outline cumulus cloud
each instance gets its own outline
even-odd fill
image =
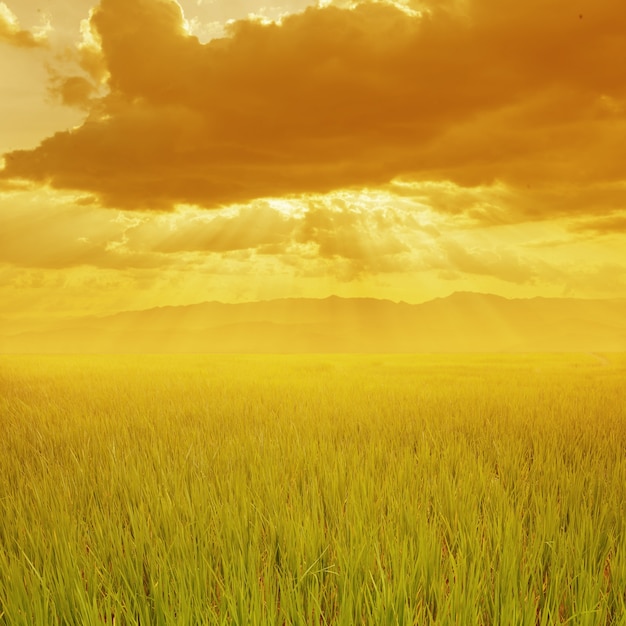
[[[433,227],[421,223],[417,216],[403,208],[384,206],[382,197],[351,194],[287,202],[277,200],[261,201],[211,212],[192,207],[181,208],[176,212],[159,213],[113,212],[97,206],[93,197],[41,192],[16,192],[0,195],[0,262],[26,268],[62,269],[83,266],[117,269],[138,268],[164,268],[221,264],[222,272],[229,261],[243,261],[252,267],[258,267],[261,257],[272,257],[286,271],[312,275],[333,274],[349,281],[364,275],[405,271],[415,264],[415,251],[433,237]]]
[[[350,262],[351,273],[356,276],[364,272],[375,273],[407,270],[407,263],[403,255],[411,250],[402,239],[402,235],[407,236],[406,229],[400,236],[393,226],[394,218],[379,211],[361,211],[344,208],[338,210],[324,206],[314,206],[305,215],[296,237],[302,243],[314,243],[317,247],[317,254],[320,258],[329,260],[344,259]]]
[[[327,270],[338,267],[342,276],[352,279],[365,273],[373,274],[407,270],[410,263],[411,242],[432,236],[429,228],[422,229],[418,219],[401,211],[382,207],[356,208],[349,206],[340,198],[318,198],[314,201],[292,204],[290,212],[279,210],[267,202],[261,201],[231,209],[207,213],[196,209],[181,210],[173,214],[156,215],[139,220],[125,232],[126,245],[131,249],[146,250],[167,254],[187,253],[228,253],[243,252],[274,256],[291,266],[297,265],[299,270],[310,271],[313,259],[317,268]]]
[[[67,106],[75,107],[88,110],[92,104],[92,98],[96,92],[96,88],[92,81],[83,76],[76,75],[70,76],[53,76],[49,88],[50,93]]]
[[[623,179],[626,145],[626,65],[614,61],[626,55],[626,8],[621,0],[598,0],[583,13],[567,0],[482,0],[397,3],[365,2],[349,8],[321,4],[272,24],[247,19],[230,25],[228,36],[201,44],[187,29],[181,9],[173,0],[102,0],[91,15],[90,30],[97,45],[90,48],[90,61],[107,80],[108,96],[95,98],[87,83],[69,78],[60,86],[65,102],[91,106],[87,121],[78,128],[51,136],[35,149],[7,153],[2,178],[26,178],[59,188],[84,190],[98,195],[109,207],[170,209],[181,202],[212,208],[257,198],[326,192],[342,188],[383,185],[395,179],[449,182],[466,189],[504,184],[523,207],[513,213],[541,218],[556,214],[551,204],[535,205],[526,190],[543,193],[556,188],[573,198],[580,189],[609,189]],[[578,205],[574,200],[557,211],[562,215]],[[476,215],[488,221],[494,212]]]
[[[0,2],[0,40],[19,48],[39,48],[47,45],[47,41],[46,34],[50,27],[48,23],[39,27],[32,31],[23,29],[20,24],[16,16],[4,2]]]

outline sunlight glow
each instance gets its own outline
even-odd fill
[[[92,30],[91,23],[94,13],[94,9],[91,9],[88,18],[81,20],[80,25],[80,31],[81,39],[79,43],[79,49],[89,48],[99,52],[101,52],[101,43]]]
[[[362,296],[419,302],[459,291],[485,292],[505,298],[618,298],[626,296],[626,183],[620,163],[626,163],[624,74],[614,60],[626,57],[626,40],[614,34],[626,11],[616,0],[597,0],[588,15],[564,0],[556,0],[538,17],[535,4],[504,0],[505,6],[496,16],[492,0],[243,0],[45,0],[0,0],[1,73],[7,78],[0,109],[0,316],[71,314],[179,304],[214,299],[236,302],[263,297]],[[528,54],[529,40],[538,54]]]
[[[19,22],[16,15],[12,12],[10,8],[4,2],[0,2],[0,18],[6,23],[13,29],[15,30],[19,29]]]

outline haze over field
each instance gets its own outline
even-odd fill
[[[626,65],[626,6],[622,0],[465,0],[275,0],[179,0],[7,0],[0,3],[0,72],[3,77],[0,129],[0,336],[39,328],[63,320],[214,301],[233,303],[291,298],[356,297],[422,303],[458,292],[481,292],[508,298],[626,298]],[[538,317],[532,340],[506,317],[513,314],[498,299],[476,326],[474,302],[456,298],[461,349],[482,341],[467,339],[501,313],[493,349],[533,345],[548,325]],[[593,315],[556,324],[553,346],[565,346],[586,325],[581,345],[623,346],[623,326]],[[339,335],[339,346],[353,346],[353,336],[340,326],[303,330],[296,318],[294,334]],[[397,328],[360,338],[367,346],[404,344]],[[285,328],[237,327],[253,350],[262,332],[285,334]],[[196,328],[175,329],[182,346],[195,340]],[[42,350],[57,341],[45,335]]]

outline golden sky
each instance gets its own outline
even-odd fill
[[[507,296],[626,297],[626,5],[623,0],[420,0],[337,1],[275,0],[271,6],[258,0],[10,0],[0,3],[0,169],[0,318],[109,312],[207,300],[238,301],[283,297],[368,296],[418,302],[458,291],[482,291]]]

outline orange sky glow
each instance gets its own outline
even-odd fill
[[[626,4],[621,0],[380,0],[376,1],[236,0],[9,0],[0,4],[0,319],[93,314],[214,300],[229,302],[287,297],[363,296],[420,302],[456,291],[480,291],[509,297],[566,296],[586,298],[626,297]]]

